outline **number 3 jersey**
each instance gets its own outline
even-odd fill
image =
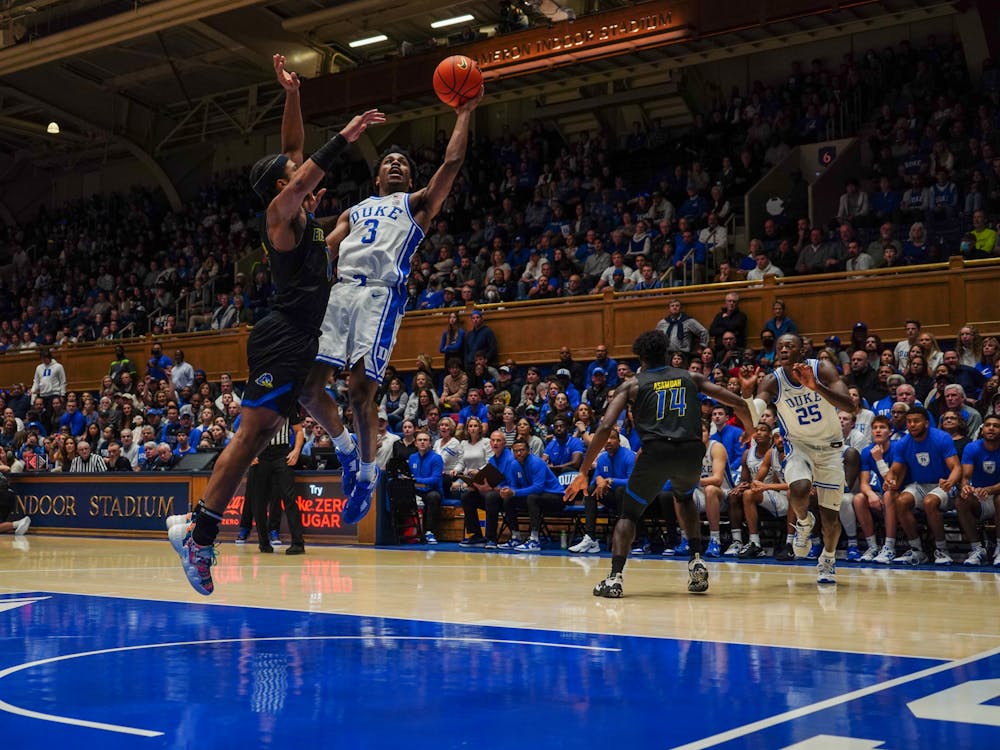
[[[643,444],[648,439],[655,439],[675,441],[701,440],[701,413],[697,387],[686,371],[666,366],[660,368],[644,370],[637,375],[638,390],[633,406],[633,419]]]
[[[793,384],[785,373],[784,368],[778,367],[774,370],[777,383],[777,396],[774,402],[778,414],[779,424],[782,434],[792,441],[823,446],[843,441],[842,431],[836,407],[816,392],[802,385]],[[812,368],[815,378],[819,381],[818,360],[810,359],[805,362]]]
[[[350,231],[340,244],[337,270],[339,278],[348,280],[358,277],[403,289],[410,271],[411,258],[424,236],[423,230],[415,223],[410,210],[410,194],[399,192],[384,196],[370,196],[349,209]]]

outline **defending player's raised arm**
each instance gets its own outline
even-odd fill
[[[588,474],[604,447],[621,414],[635,398],[638,390],[638,382],[634,377],[616,389],[615,396],[609,403],[597,429],[594,433],[577,475],[564,492],[564,500],[571,501],[579,492],[586,491],[588,484]]]
[[[725,404],[733,408],[736,415],[744,426],[744,430],[749,434],[754,430],[755,426],[753,417],[745,401],[740,397],[728,390],[711,382],[707,377],[700,373],[690,373],[690,375],[701,392],[718,402]]]
[[[278,82],[285,91],[285,102],[282,120],[281,136],[282,140],[281,151],[297,164],[302,164],[304,160],[304,146],[305,134],[303,120],[301,112],[300,91],[301,82],[297,74],[285,69],[286,58],[279,53],[273,55],[272,60]]]
[[[297,169],[284,177],[287,182],[268,206],[267,215],[269,234],[274,229],[287,224],[300,215],[304,201],[309,197],[332,166],[336,158],[371,125],[384,122],[386,116],[378,110],[368,110],[362,114],[354,117],[337,135],[317,150]],[[296,242],[276,244],[273,237],[272,241],[276,249],[290,249]]]
[[[457,116],[454,128],[446,149],[443,163],[430,179],[426,187],[414,193],[411,198],[411,207],[416,223],[426,230],[432,220],[439,212],[453,185],[454,181],[458,175],[464,162],[467,150],[472,113],[483,97],[483,88],[477,97],[455,108]]]

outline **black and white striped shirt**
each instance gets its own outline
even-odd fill
[[[79,455],[74,458],[71,464],[69,472],[73,473],[86,473],[107,472],[107,466],[103,458],[96,454],[92,453],[86,460]]]

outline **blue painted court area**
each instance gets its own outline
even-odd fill
[[[918,718],[906,703],[975,680],[978,691],[944,696],[968,709],[962,717],[996,718],[1000,693],[1000,656],[958,665],[931,660],[701,642],[490,627],[235,607],[39,593],[0,597],[0,727],[6,748],[158,748],[335,747],[352,748],[508,748],[517,741],[576,748],[709,746],[779,748],[820,735],[883,740],[887,747],[996,747],[1000,742],[997,726],[940,720],[941,702],[918,710],[935,718]],[[837,704],[749,731],[738,728],[827,700]],[[841,697],[898,678],[902,684],[851,700]],[[879,747],[872,744],[811,744],[807,747]],[[741,734],[698,742],[731,729]],[[902,682],[923,671],[933,674]]]

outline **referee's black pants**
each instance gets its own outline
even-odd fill
[[[257,526],[260,544],[269,543],[269,531],[280,529],[280,508],[283,503],[288,523],[292,544],[304,544],[303,529],[300,510],[295,498],[293,470],[285,461],[290,449],[285,446],[267,446],[260,455],[258,463],[250,468],[247,480],[246,502],[252,507],[254,519]],[[268,521],[268,507],[272,503],[273,507],[270,519],[270,527]]]

